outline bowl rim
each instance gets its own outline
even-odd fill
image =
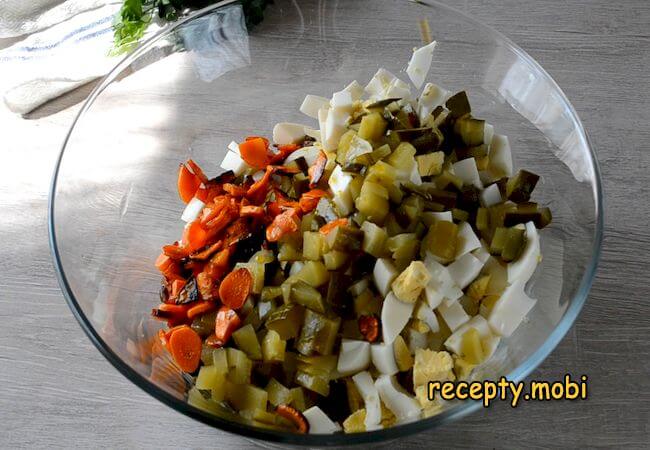
[[[262,441],[295,445],[316,446],[351,445],[384,441],[412,435],[453,421],[478,410],[481,406],[480,402],[465,401],[436,416],[375,431],[350,434],[309,434],[303,435],[258,428],[226,420],[190,405],[152,383],[122,360],[102,338],[82,311],[70,287],[62,264],[58,247],[55,223],[55,205],[58,176],[65,150],[79,120],[90,108],[105,88],[111,84],[119,73],[160,39],[170,34],[186,23],[220,8],[236,3],[241,0],[225,0],[197,11],[158,31],[139,45],[114,66],[93,89],[76,115],[65,137],[56,161],[48,195],[48,223],[49,245],[57,278],[65,299],[74,316],[87,336],[104,357],[124,376],[148,394],[177,411],[203,423],[227,432]],[[604,221],[604,206],[601,174],[598,161],[589,137],[573,106],[557,83],[540,64],[506,36],[492,27],[455,8],[434,0],[419,0],[412,2],[426,7],[434,6],[475,25],[505,44],[524,61],[538,71],[558,93],[568,109],[571,118],[577,125],[588,151],[594,173],[595,229],[590,257],[573,300],[560,321],[541,346],[505,377],[510,381],[518,382],[524,379],[543,362],[559,343],[574,323],[583,307],[594,279],[602,249]]]

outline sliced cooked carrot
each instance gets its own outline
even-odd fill
[[[159,271],[168,279],[177,277],[180,273],[180,268],[179,264],[167,255],[165,253],[161,253],[156,260],[155,264]]]
[[[348,224],[348,219],[346,218],[340,218],[328,223],[322,227],[320,228],[319,232],[322,234],[326,235],[330,232],[334,230],[336,228],[340,226],[344,226]]]
[[[231,253],[230,247],[226,247],[211,258],[205,269],[205,271],[210,278],[214,280],[220,278],[225,272],[229,264],[229,260]]]
[[[240,206],[240,216],[245,217],[251,216],[256,217],[260,217],[264,216],[265,212],[264,208],[261,206],[248,205],[244,206]]]
[[[189,255],[190,259],[199,261],[203,261],[209,258],[223,247],[224,243],[222,240],[220,240],[200,250]]]
[[[193,221],[187,225],[184,229],[182,238],[181,245],[185,248],[190,252],[193,252],[200,249],[206,245],[208,239],[208,235],[201,225],[199,221]]]
[[[192,373],[197,369],[200,363],[201,350],[202,346],[202,341],[200,337],[195,331],[188,327],[182,327],[172,332],[167,346],[178,367],[185,372]]]
[[[187,312],[187,316],[189,319],[193,319],[199,316],[215,310],[216,310],[217,306],[214,302],[208,301],[201,301],[194,304]]]
[[[215,296],[215,285],[214,280],[211,276],[211,274],[206,271],[204,271],[197,274],[196,277],[197,287],[202,299],[207,300],[212,300]]]
[[[239,148],[242,159],[251,166],[258,169],[264,169],[271,161],[268,148],[268,142],[266,139],[258,137],[252,137],[239,144]]]
[[[227,183],[223,185],[223,190],[234,197],[240,198],[246,195],[247,193],[247,189],[240,186],[235,185],[233,184]]]
[[[203,184],[204,182],[204,184],[208,182],[208,178],[204,173],[200,167],[191,159],[188,159],[187,164],[195,175],[200,179]]]
[[[179,279],[172,281],[171,286],[171,291],[170,298],[174,299],[177,298],[183,288],[186,284],[186,280],[177,280]]]
[[[266,233],[266,237],[269,242],[277,242],[283,235],[297,231],[299,227],[298,220],[298,215],[296,209],[288,209],[275,217],[272,222],[267,228]]]
[[[241,320],[234,310],[226,306],[222,306],[218,311],[215,321],[215,332],[214,336],[215,344],[221,343],[221,346],[225,345],[230,338],[232,334],[241,324]]]
[[[201,184],[201,179],[197,175],[193,173],[188,169],[186,165],[181,164],[179,168],[178,181],[178,191],[180,197],[184,203],[188,203],[192,199],[199,188]]]
[[[308,170],[310,181],[310,188],[314,188],[323,176],[328,160],[326,153],[322,150],[321,150],[315,162]]]
[[[251,291],[253,279],[249,270],[245,268],[239,268],[229,273],[222,281],[219,288],[219,296],[222,303],[234,310],[241,308],[248,297]]]
[[[313,189],[301,195],[299,203],[301,209],[303,213],[308,213],[314,210],[317,206],[321,198],[327,196],[327,194],[325,191],[318,189]]]
[[[190,253],[188,248],[182,247],[177,244],[167,245],[162,248],[164,254],[169,257],[175,260],[180,260],[186,258]]]

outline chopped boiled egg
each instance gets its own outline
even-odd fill
[[[463,294],[462,290],[460,289],[451,276],[447,268],[441,264],[437,262],[431,254],[427,254],[424,263],[430,275],[430,279],[425,290],[425,297],[430,307],[435,310],[442,301],[454,301],[460,298]]]
[[[423,85],[430,68],[432,62],[433,52],[436,45],[436,41],[431,42],[431,43],[417,49],[413,52],[406,71],[415,87],[418,89]]]
[[[273,142],[279,145],[284,145],[291,144],[302,141],[306,135],[305,134],[305,125],[293,123],[277,123],[273,129]]]
[[[438,320],[434,312],[426,302],[420,302],[415,309],[415,317],[422,321],[429,327],[430,331],[435,333],[440,330]]]
[[[383,340],[385,344],[392,344],[395,339],[406,325],[411,317],[414,307],[414,303],[406,303],[398,300],[391,291],[385,298],[382,306],[381,317]]]
[[[334,422],[317,406],[313,406],[302,413],[309,423],[309,434],[330,434],[336,432],[341,431],[341,427],[338,423]]]
[[[493,335],[487,321],[483,316],[478,315],[473,317],[466,323],[454,331],[447,339],[444,343],[444,345],[448,350],[461,355],[461,349],[462,337],[467,330],[471,328],[475,328],[483,340]]]
[[[320,96],[312,95],[307,95],[303,101],[300,107],[300,111],[304,114],[318,120],[319,110],[323,108],[327,108],[329,104],[329,99]]]
[[[412,261],[409,265],[391,284],[392,290],[396,297],[403,302],[414,303],[419,297],[421,292],[427,285],[430,279],[430,276],[425,265],[422,261]]]
[[[462,306],[457,300],[449,303],[443,303],[438,306],[437,310],[451,331],[453,332],[468,321],[470,318],[465,311]]]
[[[514,332],[537,301],[529,297],[524,291],[525,281],[518,280],[506,288],[492,308],[488,317],[488,322],[493,332],[500,336],[508,337]]]
[[[249,167],[243,159],[239,155],[239,154],[232,151],[227,151],[225,156],[223,160],[220,165],[222,169],[227,171],[229,170],[233,171],[236,176],[243,174]]]
[[[426,385],[431,381],[453,381],[455,378],[453,371],[453,360],[450,354],[445,351],[438,352],[428,349],[421,348],[416,350],[415,355],[415,360],[413,370],[413,383],[414,387]]]
[[[483,267],[483,263],[471,253],[465,253],[448,266],[447,269],[449,274],[460,289],[463,289],[469,285],[478,275]]]
[[[414,398],[407,394],[405,390],[398,384],[393,376],[387,375],[380,375],[374,383],[381,399],[386,406],[396,417],[398,423],[402,423],[415,420],[419,418],[421,414],[421,410],[419,404]]]
[[[366,411],[365,423],[368,430],[375,427],[380,423],[381,417],[381,405],[378,391],[370,374],[366,371],[353,375],[352,379],[364,402]]]
[[[337,371],[342,374],[346,375],[358,372],[367,368],[371,360],[370,349],[370,344],[366,341],[359,340],[343,339],[341,345],[337,367]]]
[[[332,108],[337,108],[346,110],[350,111],[352,109],[354,100],[350,91],[342,90],[344,91],[335,92],[332,97],[330,104]]]
[[[301,157],[303,157],[308,165],[311,166],[314,164],[318,157],[320,152],[320,148],[315,146],[306,146],[308,147],[303,147],[291,153],[284,161],[285,165],[290,162],[295,160]]]
[[[481,248],[481,243],[479,239],[474,232],[471,226],[468,222],[463,222],[459,225],[458,230],[456,252],[456,258],[475,250]]]
[[[467,158],[453,164],[452,166],[454,174],[462,180],[464,184],[473,185],[479,189],[483,189],[483,185],[481,181],[479,173],[477,168],[475,158]]]
[[[364,93],[364,88],[355,80],[348,85],[344,90],[350,92],[353,101],[357,101],[361,99]]]
[[[482,203],[484,207],[489,207],[502,202],[503,201],[500,190],[497,184],[493,183],[483,190],[480,194],[480,198]]]
[[[384,258],[378,258],[373,269],[373,277],[374,283],[379,292],[382,296],[386,297],[391,288],[391,284],[398,274],[397,270],[390,259]]]
[[[497,180],[503,177],[512,177],[513,169],[512,157],[508,137],[503,135],[494,134],[490,147],[489,152],[488,175],[491,180]]]
[[[396,374],[398,372],[398,368],[395,359],[392,342],[391,344],[379,344],[372,344],[370,347],[371,358],[374,366],[380,373],[390,375]]]
[[[419,98],[417,112],[421,122],[425,122],[426,118],[431,114],[436,107],[442,105],[450,95],[450,92],[432,83],[427,83],[424,88],[423,92]]]

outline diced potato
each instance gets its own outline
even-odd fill
[[[358,135],[359,137],[368,141],[377,141],[384,135],[387,125],[386,121],[379,112],[373,112],[363,117],[359,129]]]
[[[308,399],[305,394],[303,387],[297,387],[290,390],[291,396],[291,401],[290,405],[302,412],[312,406],[313,402]]]
[[[323,260],[327,270],[333,271],[338,269],[345,264],[348,258],[347,253],[341,251],[331,250],[323,255]]]
[[[458,226],[452,222],[444,221],[437,221],[430,227],[428,232],[422,242],[421,249],[421,254],[428,251],[438,258],[441,262],[445,263],[453,261],[456,253]]]
[[[466,359],[461,357],[455,356],[454,359],[454,373],[456,374],[456,378],[460,380],[467,380],[469,377],[472,371],[476,366],[476,364],[471,363]]]
[[[245,352],[250,359],[257,360],[262,359],[262,355],[260,345],[255,334],[255,330],[252,325],[248,324],[235,331],[232,336],[238,348]]]
[[[222,348],[215,349],[212,351],[213,359],[213,366],[221,373],[225,374],[228,372],[229,368],[226,349],[222,347]]]
[[[389,211],[389,204],[388,199],[374,193],[361,194],[355,201],[355,205],[359,212],[360,212],[366,216],[367,220],[377,224],[382,224]]]
[[[284,360],[286,348],[286,341],[281,339],[279,334],[273,330],[268,330],[262,341],[261,349],[264,362],[280,362]]]
[[[285,340],[297,337],[303,319],[304,307],[296,304],[287,304],[278,308],[271,313],[266,321],[265,325],[267,329],[276,331],[279,335],[281,339]]]
[[[300,271],[294,276],[298,279],[302,280],[311,286],[316,288],[326,283],[329,279],[329,274],[327,269],[323,263],[319,261],[306,261],[303,265]]]
[[[354,130],[349,130],[343,134],[339,140],[337,149],[336,160],[339,164],[344,164],[346,160],[347,153],[349,149],[351,141],[357,134]]]
[[[381,311],[382,302],[368,289],[367,289],[358,296],[353,300],[355,314],[358,316],[365,315],[379,315]]]
[[[427,285],[430,279],[429,273],[422,261],[413,261],[391,284],[392,290],[399,300],[409,303],[414,303],[419,297],[422,291]]]

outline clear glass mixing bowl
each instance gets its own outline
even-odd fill
[[[406,79],[403,72],[413,47],[421,45],[419,20],[426,19],[438,44],[428,79],[452,90],[467,89],[476,115],[486,119],[511,140],[515,165],[542,174],[535,199],[552,207],[555,221],[541,233],[543,260],[526,290],[539,301],[527,320],[509,339],[503,340],[494,358],[480,370],[479,377],[506,375],[512,380],[522,380],[554,349],[575,320],[586,299],[599,257],[603,223],[601,183],[597,163],[582,125],[570,103],[551,77],[526,53],[496,31],[448,7],[432,2],[354,0],[333,2],[276,0],[261,24],[247,32],[238,2],[227,1],[206,9],[154,36],[122,61],[95,89],[73,123],[57,164],[50,195],[50,226],[51,247],[62,290],[81,326],[104,356],[127,378],[164,403],[189,416],[220,429],[269,442],[314,445],[346,444],[387,440],[425,430],[462,417],[481,406],[473,402],[453,404],[438,416],[380,431],[350,435],[293,435],[252,428],[204,413],[184,402],[185,384],[165,353],[155,343],[160,323],[150,319],[150,309],[157,303],[160,278],[153,264],[162,244],[173,241],[180,235],[182,206],[176,191],[177,164],[191,156],[210,174],[217,174],[228,143],[254,133],[267,134],[277,121],[310,122],[297,111],[306,93],[329,96],[355,78],[365,84],[381,66]]]

